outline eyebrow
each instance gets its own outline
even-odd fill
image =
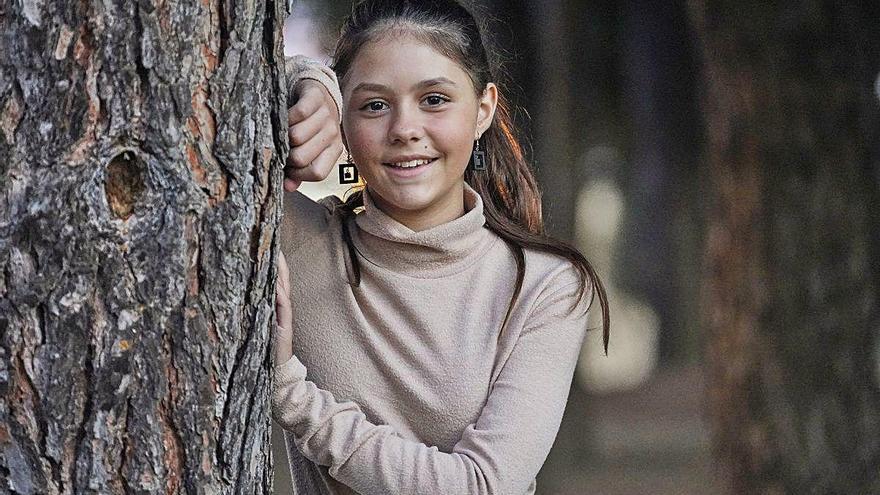
[[[413,85],[412,89],[415,90],[445,84],[456,86],[455,82],[445,77],[436,77],[438,78],[427,79]],[[384,85],[375,83],[364,82],[357,85],[352,91],[352,93],[363,91],[388,92],[390,88]]]

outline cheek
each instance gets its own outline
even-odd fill
[[[438,121],[434,127],[434,141],[440,146],[442,151],[455,161],[465,163],[470,159],[470,154],[473,148],[475,127],[471,119],[463,118],[445,119]]]
[[[379,126],[375,122],[357,121],[347,125],[346,138],[352,155],[356,162],[363,162],[368,161],[373,158],[378,154],[382,145],[382,131]]]

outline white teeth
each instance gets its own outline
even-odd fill
[[[422,160],[415,160],[404,162],[392,163],[388,164],[395,167],[406,168],[410,168],[426,164],[432,160],[424,159]]]

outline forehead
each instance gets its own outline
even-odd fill
[[[429,79],[444,78],[450,79],[458,86],[466,87],[471,84],[469,76],[457,62],[439,52],[430,45],[408,35],[388,36],[367,43],[358,52],[345,78],[343,91],[349,91],[360,83],[371,83],[380,84],[396,90],[408,89],[412,84]]]

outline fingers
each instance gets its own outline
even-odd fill
[[[298,95],[298,101],[288,111],[288,126],[294,125],[304,121],[314,114],[321,112],[327,112],[335,121],[337,117],[336,110],[336,106],[328,92],[321,84],[316,81],[310,80],[302,80],[297,85],[296,91]],[[331,109],[334,113],[330,113]]]
[[[296,103],[288,109],[288,126],[292,126],[304,121],[320,109],[321,103],[321,99],[314,96],[314,92],[306,91],[300,97]]]
[[[290,301],[289,270],[283,253],[279,249],[279,254],[277,266],[278,270],[276,282],[275,304],[276,308],[276,324],[274,341],[276,365],[286,362],[292,355],[293,332],[292,331],[292,311]]]
[[[289,291],[284,288],[279,275],[279,278],[276,282],[275,295],[276,317],[276,323],[289,328],[292,318],[292,313],[290,305],[290,296]]]
[[[319,132],[306,142],[298,146],[291,148],[287,161],[287,165],[297,168],[304,168],[310,165],[326,148],[341,145],[340,134],[338,128],[326,127],[321,128]]]
[[[283,182],[283,186],[285,191],[291,193],[297,190],[301,184],[302,181],[285,178]]]
[[[335,145],[329,146],[323,150],[319,156],[311,163],[313,163],[312,167],[315,171],[322,179],[327,177],[335,167],[337,161],[343,150],[342,142],[337,142]]]
[[[320,132],[326,126],[327,122],[326,116],[320,114],[324,112],[318,112],[311,115],[306,119],[295,124],[289,124],[288,131],[289,142],[291,147],[297,147],[306,143]]]
[[[342,143],[326,147],[306,168],[296,168],[290,167],[285,170],[286,178],[292,181],[305,182],[312,182],[324,180],[333,170],[342,151]]]
[[[278,255],[278,278],[281,282],[282,287],[285,293],[289,295],[289,268],[286,261],[283,251],[279,250]]]
[[[274,328],[273,343],[276,367],[288,361],[293,355],[292,344],[293,346],[293,333],[290,328],[279,324]]]
[[[278,271],[276,281],[275,295],[276,309],[277,310],[281,309],[290,312],[290,297],[289,282],[286,264],[283,263],[283,255],[279,256]],[[286,323],[281,321],[281,313],[277,312],[278,324]]]
[[[336,104],[324,86],[316,81],[306,79],[297,83],[298,102],[288,110],[288,135],[291,149],[286,160],[284,174],[284,189],[289,192],[295,191],[303,181],[320,181],[325,179],[331,172],[343,148],[341,132],[339,125]]]

